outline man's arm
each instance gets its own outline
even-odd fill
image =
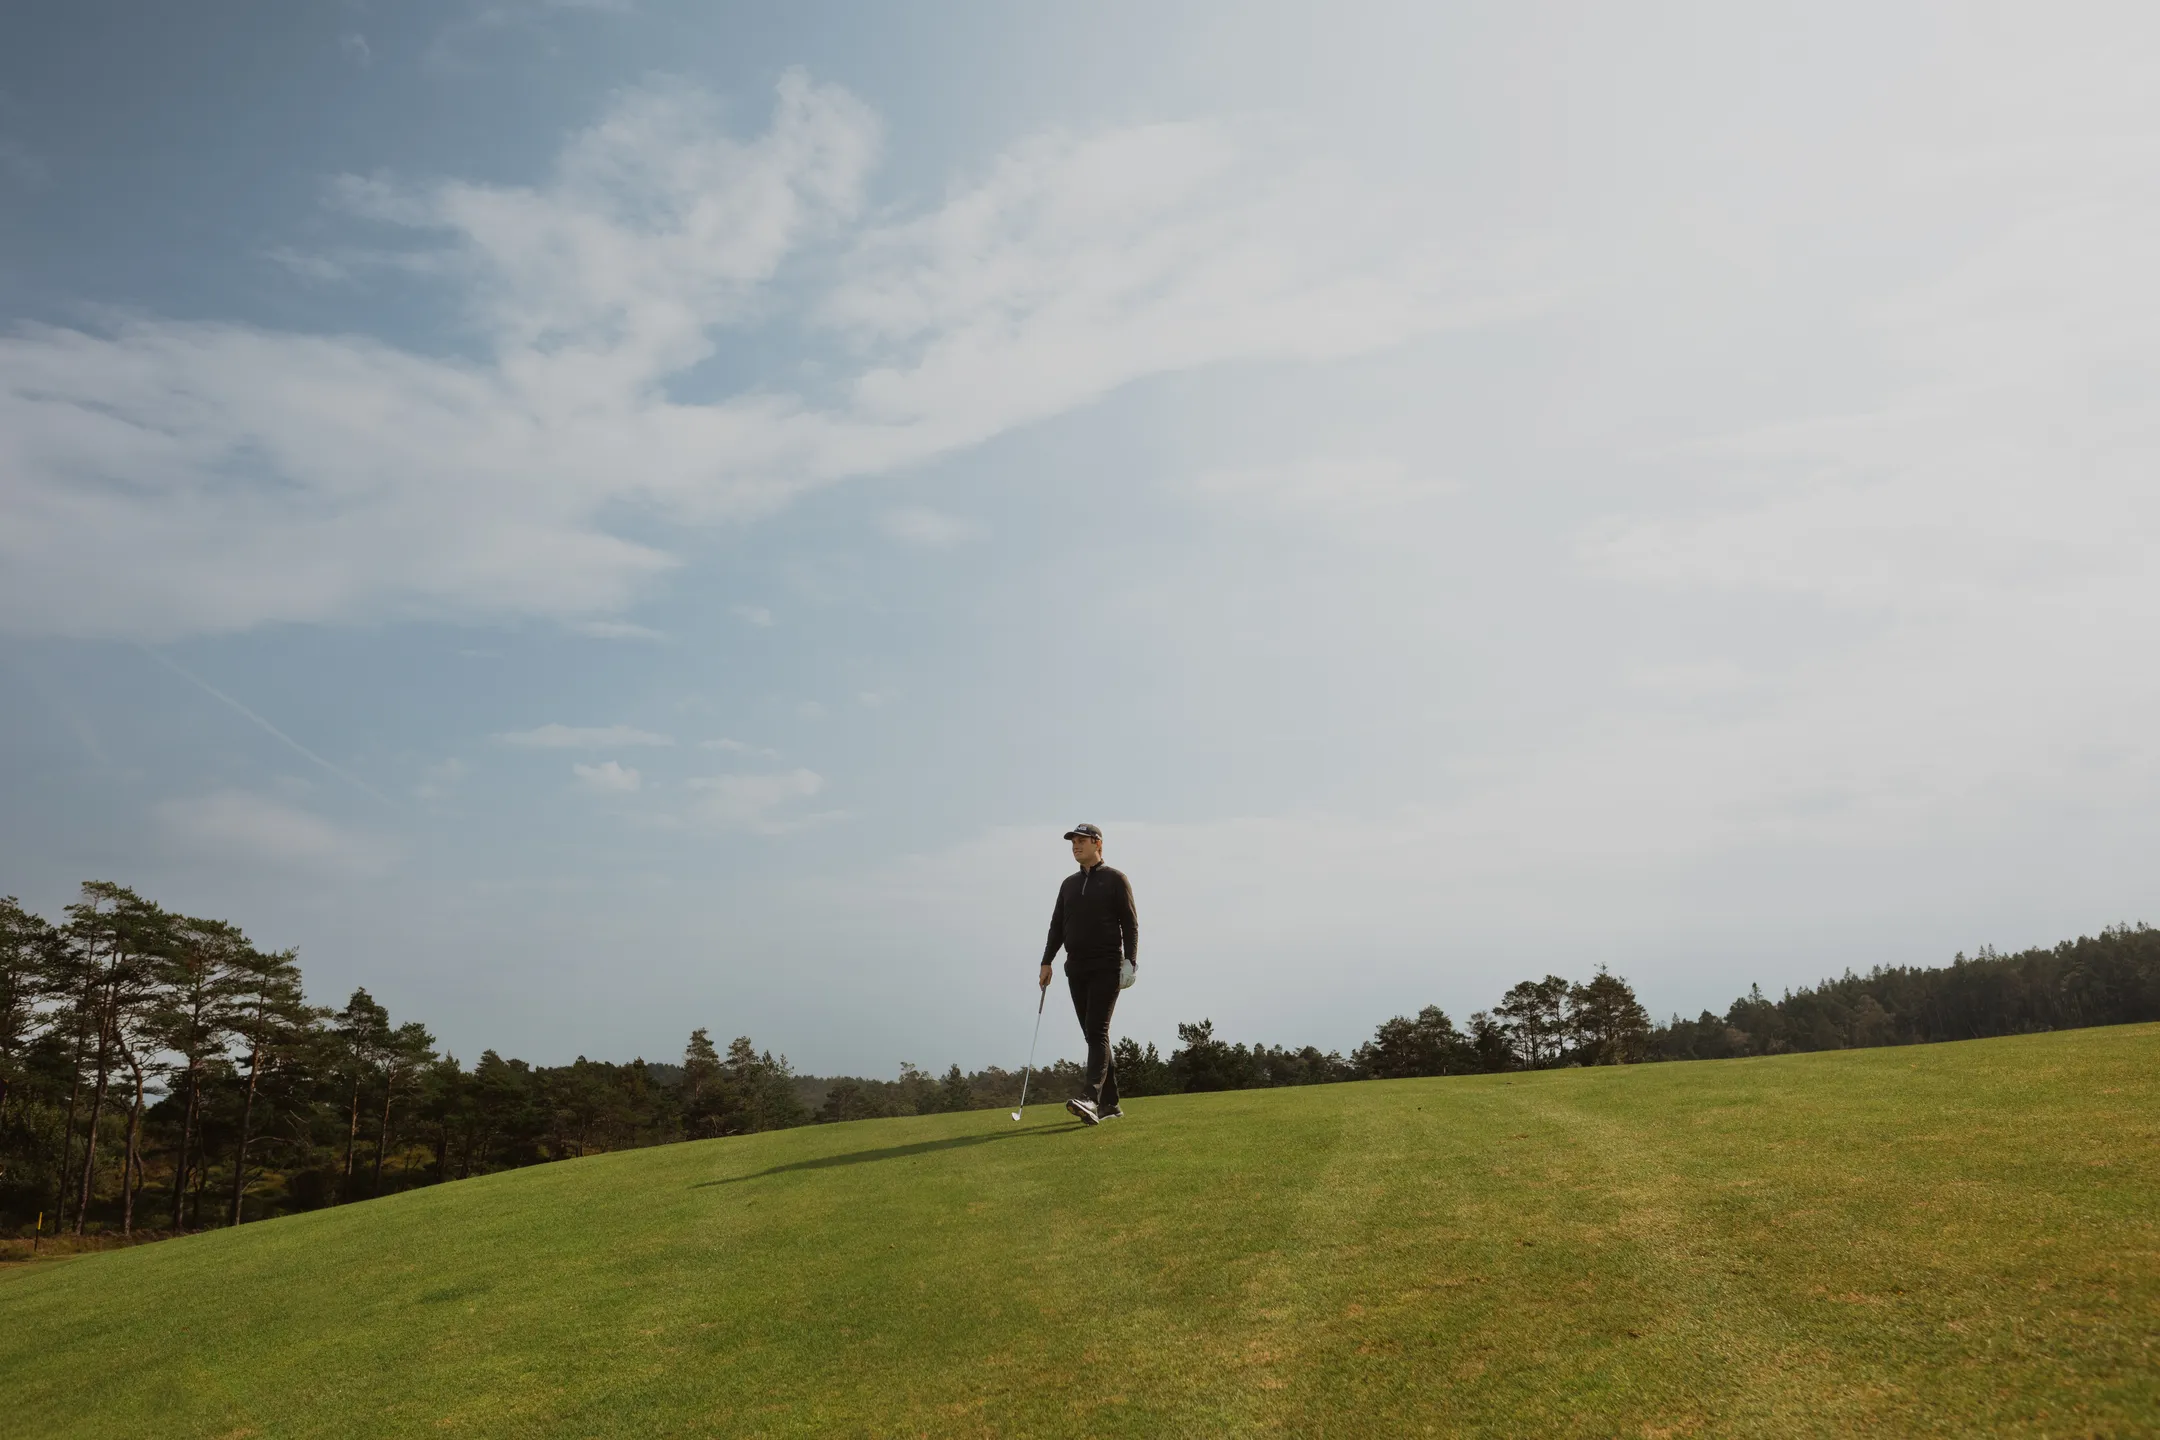
[[[1043,970],[1047,972],[1063,942],[1066,901],[1066,888],[1062,883],[1050,922],[1045,950],[1040,963]]]
[[[1137,966],[1138,927],[1136,907],[1130,881],[1127,877],[1123,886],[1122,904],[1118,916],[1118,923],[1122,938],[1123,958]]]

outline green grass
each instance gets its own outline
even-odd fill
[[[1797,1436],[1867,1434],[2154,1435],[2160,1421],[2160,1026],[2140,1026],[1934,1047],[1140,1100],[1125,1121],[1083,1132],[1050,1107],[843,1125],[613,1155],[499,1175],[323,1213],[0,1273],[0,1434],[31,1436],[1215,1435]]]

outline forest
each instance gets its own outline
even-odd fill
[[[394,1017],[363,988],[335,1008],[309,1003],[295,952],[261,950],[234,924],[173,913],[115,883],[89,882],[57,921],[0,899],[0,1237],[66,1236],[72,1244],[126,1243],[340,1204],[494,1171],[614,1150],[824,1122],[1014,1105],[1023,1077],[997,1067],[935,1074],[905,1064],[898,1079],[804,1076],[745,1036],[719,1047],[704,1027],[691,1032],[679,1059],[538,1066],[485,1049],[470,1066],[442,1051],[423,1021]],[[1350,1053],[1223,1041],[1207,1018],[1182,1024],[1170,1055],[1125,1037],[1114,1047],[1121,1091],[1129,1096],[1588,1065],[1710,1059],[1928,1042],[2160,1019],[2160,932],[2142,923],[2010,955],[1986,949],[1939,967],[1872,968],[1770,998],[1754,987],[1721,1014],[1654,1023],[1625,980],[1602,969],[1580,982],[1553,975],[1516,984],[1460,1027],[1437,1006],[1387,1020]],[[1079,1069],[1062,1061],[1037,1075],[1030,1093],[1051,1100],[1074,1091]]]

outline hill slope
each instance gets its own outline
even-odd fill
[[[0,1433],[44,1436],[667,1435],[1722,1434],[1779,1436],[1865,1433],[2154,1434],[2160,1420],[2160,1027],[2140,1026],[1921,1048],[1141,1100],[1127,1120],[1084,1132],[1051,1107],[851,1124],[611,1155],[458,1183],[353,1207],[0,1274]]]

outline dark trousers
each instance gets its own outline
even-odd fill
[[[1103,1111],[1119,1108],[1119,1099],[1110,1048],[1109,1029],[1119,993],[1119,966],[1114,962],[1106,968],[1095,964],[1082,969],[1068,965],[1067,978],[1072,1000],[1088,1046],[1086,1069],[1087,1096]]]

